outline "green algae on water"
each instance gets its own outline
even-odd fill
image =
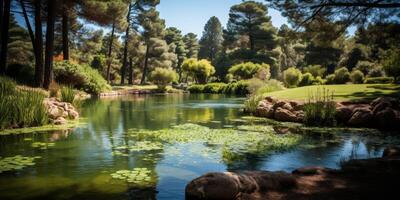
[[[125,181],[128,183],[134,184],[140,186],[147,186],[151,185],[155,183],[154,178],[152,178],[150,169],[145,168],[135,168],[132,170],[123,170],[115,171],[117,172],[111,174],[111,177],[114,179]]]
[[[44,150],[49,148],[50,147],[54,147],[55,145],[55,143],[49,142],[35,142],[30,145],[34,148],[38,148]]]
[[[36,164],[35,163],[34,160],[41,157],[26,157],[19,155],[15,155],[17,156],[10,157],[0,158],[0,173],[4,172],[9,171],[19,170],[24,168],[28,166],[32,166]]]

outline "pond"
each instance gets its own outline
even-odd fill
[[[290,171],[303,166],[318,165],[335,168],[339,167],[341,162],[347,159],[380,157],[385,146],[400,144],[399,138],[374,134],[364,130],[335,131],[325,130],[326,134],[303,136],[295,133],[279,134],[275,132],[279,124],[265,120],[244,116],[241,111],[244,98],[219,95],[201,95],[176,94],[168,95],[132,96],[104,99],[92,99],[82,102],[81,109],[83,125],[72,130],[44,132],[0,136],[0,199],[85,199],[184,199],[184,188],[189,181],[205,173],[212,171],[261,170],[279,170]]]

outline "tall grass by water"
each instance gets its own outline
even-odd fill
[[[0,77],[0,129],[15,128],[26,127],[39,126],[47,124],[49,120],[44,106],[43,101],[45,97],[41,92],[35,91],[31,89],[27,89],[21,90],[16,87],[15,81],[5,77]]]
[[[75,93],[74,89],[70,86],[63,86],[61,89],[61,101],[70,103],[74,103],[75,97]]]
[[[308,98],[307,102],[304,106],[304,124],[312,126],[333,126],[336,124],[335,115],[336,112],[335,103],[333,100],[334,92],[326,88],[322,87],[323,88],[318,88],[314,91],[308,91]]]

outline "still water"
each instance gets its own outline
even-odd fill
[[[244,148],[239,150],[245,153],[245,159],[223,160],[222,151],[217,145],[206,144],[199,142],[151,143],[142,146],[149,149],[129,150],[141,137],[132,134],[144,130],[149,132],[163,129],[167,134],[171,127],[183,125],[189,127],[182,132],[191,131],[191,127],[199,129],[226,130],[245,125],[256,126],[256,125],[269,126],[267,122],[249,120],[240,113],[244,98],[215,95],[182,95],[133,96],[105,99],[92,99],[82,102],[80,110],[84,124],[71,130],[31,133],[15,135],[0,136],[0,159],[11,157],[26,165],[20,170],[18,164],[5,166],[17,169],[0,172],[0,199],[184,199],[184,188],[189,181],[205,173],[212,171],[259,170],[279,170],[290,171],[302,166],[319,165],[335,168],[339,167],[341,161],[351,158],[362,158],[379,157],[386,146],[400,143],[398,138],[388,136],[366,135],[363,130],[351,132],[343,131],[332,138],[318,137],[308,138],[294,147],[283,150],[253,154]],[[119,175],[111,176],[120,170],[131,170],[137,168],[149,172],[135,181],[150,181],[144,185],[133,184],[121,179]],[[18,155],[34,159],[34,162],[18,159]]]

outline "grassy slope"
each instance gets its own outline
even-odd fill
[[[273,96],[279,98],[285,99],[306,100],[308,95],[310,91],[314,91],[318,88],[324,87],[334,92],[334,100],[339,101],[357,101],[370,100],[382,96],[392,96],[400,98],[400,85],[386,84],[347,84],[345,85],[335,85],[313,86],[309,86],[296,88],[273,92],[265,94],[267,96]]]

